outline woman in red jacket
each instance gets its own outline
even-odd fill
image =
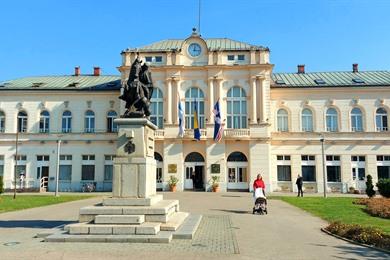
[[[257,177],[258,178],[254,181],[253,186],[253,191],[254,191],[258,188],[262,188],[264,196],[265,196],[265,185],[263,180],[261,174],[258,174]]]

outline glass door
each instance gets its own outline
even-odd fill
[[[185,168],[185,174],[184,189],[189,190],[193,190],[194,186],[193,179],[194,181],[195,172],[194,170],[195,166],[189,165],[188,164]]]

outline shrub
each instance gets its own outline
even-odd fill
[[[367,175],[366,188],[366,193],[369,198],[374,197],[376,192],[375,193],[374,186],[372,181],[372,177],[371,175]]]
[[[377,229],[370,227],[364,227],[360,225],[352,224],[343,224],[339,222],[334,222],[324,229],[330,232],[337,235],[360,243],[372,245],[381,248],[388,250],[390,249],[390,236]]]
[[[179,180],[174,176],[170,176],[170,178],[168,182],[168,185],[171,186],[176,186]]]
[[[380,179],[376,185],[378,188],[379,193],[383,196],[383,197],[390,198],[390,179]]]
[[[366,210],[370,215],[388,219],[390,219],[390,199],[384,198],[374,198],[376,199],[371,199],[368,201]]]
[[[360,199],[356,199],[351,203],[358,205],[367,205],[369,201],[369,199],[365,198],[358,198]]]
[[[4,191],[4,187],[3,176],[0,176],[0,193],[1,195]]]

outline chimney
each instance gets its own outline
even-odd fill
[[[305,65],[300,65],[296,66],[298,67],[298,74],[304,74],[305,72]]]
[[[353,73],[357,73],[358,71],[358,64],[356,63],[351,65],[353,66]]]
[[[80,67],[78,66],[76,66],[74,70],[74,76],[80,76]]]
[[[93,75],[96,76],[100,76],[100,67],[94,67],[94,71]]]

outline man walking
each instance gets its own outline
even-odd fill
[[[298,190],[298,195],[296,196],[300,197],[299,196],[303,197],[303,192],[302,188],[303,184],[303,179],[299,174],[298,177],[296,181],[296,183]]]

